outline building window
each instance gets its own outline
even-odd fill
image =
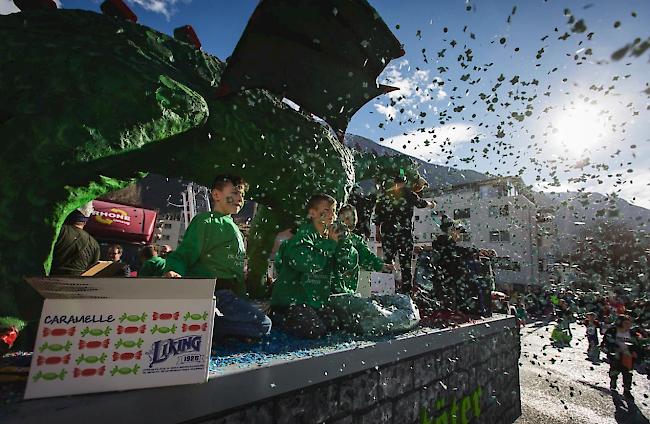
[[[497,257],[495,261],[495,268],[503,270],[519,272],[521,271],[521,266],[519,262],[513,260],[509,257]]]
[[[506,205],[496,206],[498,205],[493,205],[489,206],[489,217],[509,216],[509,206],[507,203]]]
[[[162,235],[161,239],[164,240],[170,240],[170,235]]]
[[[500,230],[496,230],[494,231],[490,231],[490,233],[489,238],[490,242],[509,242],[510,240],[510,235],[508,231]]]
[[[464,208],[466,209],[455,209],[454,212],[454,219],[466,219],[470,218],[470,209],[468,208]]]
[[[540,272],[544,272],[546,271],[544,265],[544,259],[539,259],[538,262],[538,271]]]
[[[170,229],[172,228],[172,224],[170,223],[164,223],[163,226],[164,229]]]

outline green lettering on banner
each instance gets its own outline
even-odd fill
[[[479,385],[474,391],[460,399],[452,398],[448,408],[445,399],[437,399],[435,403],[435,410],[430,417],[430,411],[423,407],[420,410],[420,424],[468,424],[473,416],[478,420],[481,414],[481,407],[480,402],[482,394],[482,390]]]

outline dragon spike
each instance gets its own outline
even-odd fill
[[[391,92],[399,90],[399,88],[398,87],[390,86],[382,84],[379,84],[379,89],[385,94],[387,94]]]
[[[175,39],[185,42],[194,46],[198,50],[200,50],[202,45],[194,29],[191,25],[185,25],[174,29],[173,34]]]
[[[54,0],[14,0],[14,4],[22,11],[47,10],[54,10],[58,8]]]
[[[105,0],[100,7],[102,11],[105,15],[111,16],[115,18],[126,20],[135,23],[138,19],[134,12],[121,0]]]

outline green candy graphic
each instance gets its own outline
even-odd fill
[[[134,315],[128,315],[125,313],[119,317],[120,324],[121,323],[125,322],[123,321],[136,322],[145,322],[147,318],[147,314],[145,313],[140,314],[142,315],[138,315],[132,314]]]
[[[121,367],[115,366],[110,372],[112,377],[118,374],[123,375],[127,375],[131,374],[136,375],[140,367],[136,364],[133,368],[125,367]]]
[[[140,348],[142,345],[144,341],[143,339],[139,338],[137,341],[133,340],[127,340],[119,339],[115,344],[115,348],[118,349],[121,347],[132,348],[136,347]]]
[[[151,334],[154,334],[158,332],[164,334],[170,333],[175,334],[177,328],[174,324],[170,327],[160,327],[156,325],[154,325],[154,326],[151,330]]]
[[[44,351],[48,350],[52,352],[58,352],[63,350],[68,351],[69,351],[73,344],[69,341],[65,343],[67,344],[49,344],[46,342],[42,345],[39,348],[39,352],[43,353]]]
[[[195,321],[203,321],[207,320],[208,315],[207,311],[202,312],[204,313],[197,313],[191,314],[193,313],[188,312],[183,316],[184,321],[192,320]]]
[[[89,335],[94,336],[106,336],[110,335],[111,330],[112,330],[110,326],[108,326],[104,329],[98,328],[92,328],[86,327],[86,328],[82,330],[81,335],[85,337],[85,336]]]
[[[102,353],[102,355],[98,356],[86,356],[83,354],[77,358],[75,362],[79,365],[83,362],[87,363],[88,364],[93,364],[99,362],[103,364],[105,361],[107,357],[106,353]]]
[[[62,369],[59,373],[53,372],[45,372],[40,371],[33,377],[33,381],[38,381],[41,379],[48,381],[58,380],[56,379],[64,380],[65,377],[67,373],[66,369]]]

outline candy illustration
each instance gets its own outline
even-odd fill
[[[33,381],[38,381],[41,379],[48,381],[52,381],[57,379],[64,380],[65,376],[66,376],[67,372],[64,368],[59,372],[44,372],[40,371],[33,377]]]
[[[119,360],[124,361],[137,360],[141,359],[142,355],[142,351],[139,351],[135,352],[124,352],[122,353],[114,352],[112,356],[114,362]]]
[[[90,341],[86,341],[82,339],[80,341],[79,339],[78,349],[90,349],[103,348],[107,348],[109,347],[110,339],[106,339],[102,341],[95,341],[97,340]]]
[[[120,325],[118,325],[117,330],[117,334],[132,334],[139,333],[143,334],[146,330],[146,325],[136,326],[132,326],[124,327]]]
[[[64,350],[68,352],[72,346],[72,342],[68,341],[64,344],[49,344],[46,342],[42,345],[39,348],[39,352],[42,353],[47,350],[51,351],[52,352],[58,352]]]
[[[133,368],[125,367],[121,367],[115,366],[110,372],[111,376],[115,376],[116,374],[127,375],[131,374],[136,375],[139,369],[140,369],[139,365],[136,364]]]
[[[81,377],[101,376],[105,373],[106,367],[102,366],[98,368],[84,368],[86,369],[75,368],[73,374],[74,378]]]
[[[187,312],[183,317],[184,321],[192,320],[195,321],[199,321],[203,320],[203,321],[207,320],[208,316],[208,312],[204,311],[203,313],[194,313]]]
[[[154,325],[154,326],[151,330],[151,334],[154,334],[158,332],[164,334],[170,333],[175,334],[177,328],[175,324],[170,327],[161,327],[163,326]]]
[[[131,323],[138,322],[143,322],[143,324],[146,320],[148,315],[145,313],[140,314],[142,315],[138,315],[132,314],[134,315],[128,315],[125,313],[119,317],[120,324],[121,323],[125,322],[123,321],[133,322]]]
[[[178,320],[180,316],[180,312],[170,313],[162,313],[154,312],[152,316],[153,321],[160,320],[169,320],[173,319],[174,320]]]
[[[68,364],[72,355],[67,354],[62,356],[52,356],[46,357],[38,355],[37,359],[37,366],[46,365]]]
[[[82,363],[93,364],[98,362],[103,364],[107,358],[107,354],[106,353],[102,353],[102,354],[98,356],[94,355],[87,355],[81,354],[75,361],[78,366]]]
[[[189,332],[206,331],[207,329],[207,323],[202,323],[204,324],[189,324],[191,325],[183,324],[182,327],[182,332]]]
[[[47,327],[43,327],[42,333],[43,337],[54,336],[74,336],[76,329],[76,327],[72,326],[74,327],[66,328],[59,328],[51,329]]]
[[[122,347],[129,348],[135,348],[133,347],[141,348],[142,344],[143,344],[144,340],[140,338],[139,337],[137,341],[131,340],[127,340],[119,339],[115,344],[115,348],[118,349]]]
[[[111,331],[111,327],[107,325],[105,329],[97,328],[91,328],[87,327],[82,330],[80,335],[84,337],[88,335],[95,336],[109,336]]]

